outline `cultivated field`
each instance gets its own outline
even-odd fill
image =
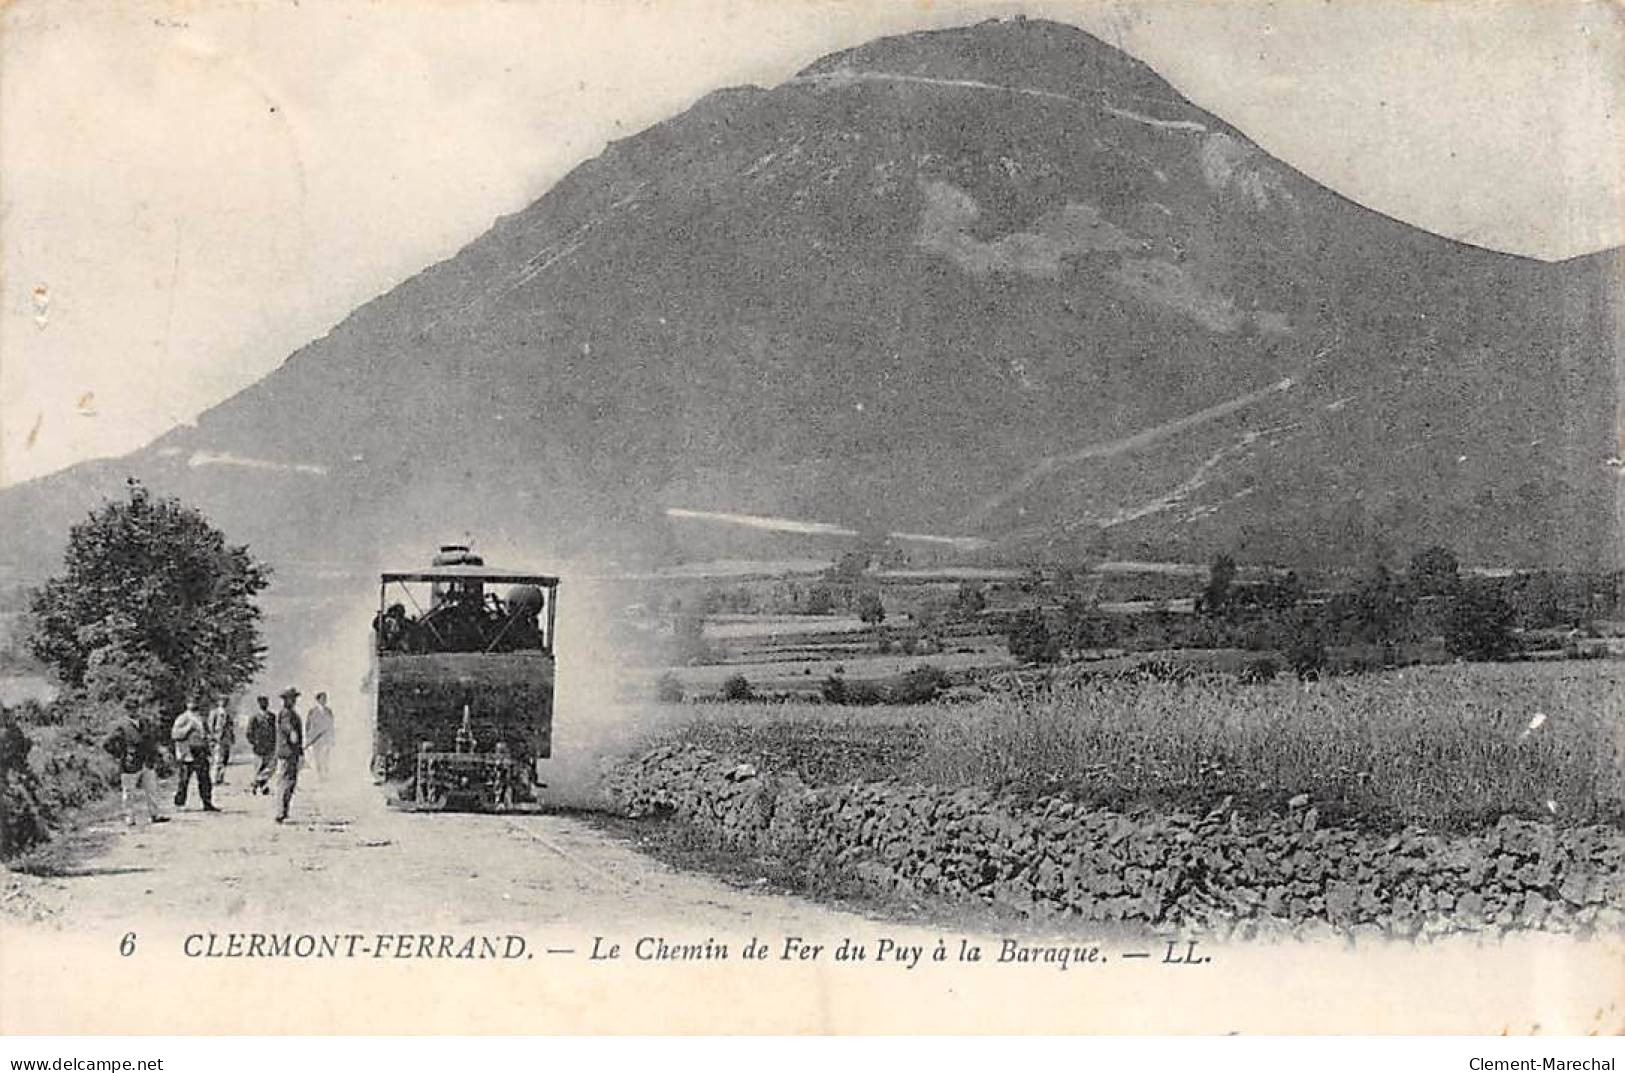
[[[1610,660],[1553,664],[1457,664],[1308,682],[1284,679],[1252,685],[1217,676],[1181,681],[1096,679],[1050,690],[990,697],[972,704],[858,708],[798,703],[697,706],[680,739],[825,784],[877,780],[1036,793],[1062,792],[1089,806],[1198,809],[1226,806],[1261,813],[1313,805],[1325,819],[1374,830],[1412,824],[1463,831],[1494,824],[1503,814],[1546,819],[1560,825],[1625,822],[1625,666]]]

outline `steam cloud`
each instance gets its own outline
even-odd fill
[[[557,655],[552,758],[543,763],[543,806],[592,809],[600,803],[598,788],[604,768],[665,728],[685,718],[683,709],[652,704],[647,674],[635,670],[636,655],[617,645],[610,626],[618,604],[614,584],[601,581],[607,564],[562,561],[543,550],[499,545],[476,547],[487,563],[509,569],[556,573],[561,577],[557,618]],[[317,692],[326,691],[335,714],[336,739],[324,795],[335,805],[361,812],[385,808],[385,789],[374,784],[370,769],[374,699],[371,677],[371,623],[377,604],[376,571],[370,576],[350,575],[317,597],[286,597],[268,603],[269,667],[257,691],[275,695],[290,684],[301,690],[300,711],[307,712]],[[433,547],[413,544],[380,556],[380,566],[392,569],[426,564]],[[245,713],[252,708],[251,696],[242,707]]]

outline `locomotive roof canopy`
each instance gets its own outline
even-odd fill
[[[456,580],[469,580],[492,583],[529,584],[552,588],[559,584],[559,577],[504,569],[488,566],[458,565],[445,565],[423,569],[395,572],[385,572],[381,574],[381,583],[402,582],[430,582]]]

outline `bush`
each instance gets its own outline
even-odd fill
[[[1266,656],[1250,660],[1243,666],[1238,676],[1243,683],[1256,684],[1267,682],[1276,678],[1280,670],[1280,665],[1274,658]]]
[[[100,746],[118,714],[114,706],[89,702],[75,694],[45,706],[31,701],[0,712],[0,821],[4,826],[5,844],[0,857],[20,852],[48,838],[49,828],[74,810],[98,801],[117,787],[116,766]],[[161,766],[166,756],[160,752]]]
[[[825,703],[855,706],[866,706],[886,704],[908,705],[928,703],[936,699],[951,686],[951,680],[945,672],[935,666],[925,665],[911,670],[889,681],[850,681],[841,676],[831,675],[825,678],[821,686],[821,697]]]
[[[1319,678],[1327,666],[1328,656],[1325,645],[1315,635],[1301,634],[1290,643],[1286,655],[1287,663],[1299,679],[1307,681]]]
[[[82,808],[101,799],[117,787],[117,769],[110,757],[103,751],[99,742],[100,733],[92,734],[88,728],[73,731],[60,728],[52,732],[40,734],[32,764],[40,779],[40,797],[49,819],[56,821],[72,810]]]
[[[1052,635],[1042,613],[1036,610],[1026,610],[1017,615],[1011,623],[1006,634],[1007,649],[1013,657],[1025,663],[1052,662],[1059,656],[1059,643]]]
[[[49,836],[47,808],[41,798],[38,777],[29,764],[29,754],[34,746],[9,709],[0,712],[0,858],[9,858],[46,840]]]
[[[1484,588],[1469,587],[1452,600],[1444,624],[1445,646],[1452,656],[1463,659],[1492,661],[1506,659],[1514,651],[1515,641],[1512,631],[1515,613],[1512,607],[1497,594]]]
[[[845,703],[854,706],[869,706],[888,703],[890,691],[883,683],[865,680],[848,681],[845,688]]]
[[[896,704],[920,704],[932,702],[950,687],[951,680],[946,672],[932,665],[923,665],[909,671],[898,680],[891,690],[890,702]]]
[[[727,678],[722,684],[721,693],[723,700],[731,702],[744,702],[754,700],[756,696],[747,678],[743,674],[737,673]]]

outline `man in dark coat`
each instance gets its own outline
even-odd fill
[[[276,736],[276,718],[270,707],[269,697],[261,695],[256,698],[257,708],[251,715],[247,726],[246,735],[256,759],[256,769],[249,789],[249,793],[267,795],[271,792],[270,785],[275,769]]]
[[[133,800],[138,793],[143,796],[150,823],[168,823],[168,818],[160,813],[156,797],[157,791],[156,765],[159,745],[155,728],[151,722],[137,713],[139,702],[132,699],[126,702],[126,709],[116,726],[104,742],[103,747],[119,763],[122,807],[126,825],[134,826],[136,822],[133,809]]]
[[[283,823],[287,818],[303,757],[304,737],[302,720],[296,708],[298,690],[290,687],[281,694],[283,705],[276,718],[276,754],[278,774],[278,808],[274,822]]]

